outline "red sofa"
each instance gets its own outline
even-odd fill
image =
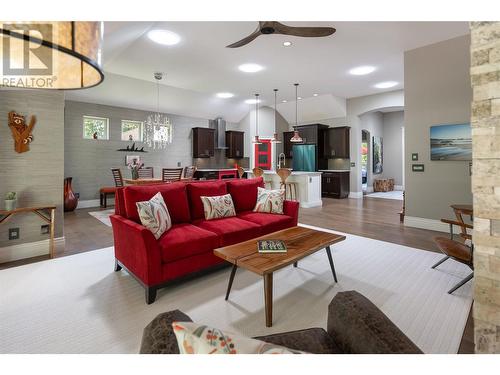
[[[257,188],[265,186],[262,178],[198,182],[180,182],[160,185],[130,186],[117,189],[116,196],[115,214],[110,217],[113,229],[115,254],[115,271],[119,271],[123,267],[145,287],[147,304],[155,302],[157,290],[180,278],[195,275],[201,271],[223,264],[225,262],[212,253],[215,248],[230,245],[283,229],[297,225],[299,203],[292,201],[284,201],[284,215],[252,212],[257,198]],[[135,202],[150,200],[157,192],[161,192],[170,214],[174,226],[157,240],[151,232],[141,225]],[[238,216],[207,221],[204,217],[203,206],[200,197],[231,194]]]

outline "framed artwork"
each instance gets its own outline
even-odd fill
[[[382,137],[375,137],[374,135],[373,140],[373,149],[372,154],[373,152],[373,159],[372,157],[373,163],[373,174],[381,174],[383,171],[383,146]]]
[[[438,161],[472,161],[472,148],[471,127],[469,122],[465,124],[455,124],[430,126],[430,140],[431,160]]]
[[[142,163],[142,159],[141,156],[137,155],[127,155],[125,161],[127,166],[130,164],[137,164]]]

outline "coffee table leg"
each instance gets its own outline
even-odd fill
[[[266,327],[272,327],[272,315],[273,293],[273,273],[267,273],[269,274],[264,274],[264,283],[265,305],[265,311],[266,323]]]
[[[228,300],[229,295],[231,290],[232,285],[235,275],[237,268],[238,268],[236,264],[233,264],[232,270],[230,276],[228,286],[226,295],[225,300]]]
[[[330,265],[333,275],[335,282],[338,282],[332,257],[330,249],[330,246],[328,246],[327,245],[326,250]]]
[[[297,268],[298,266],[298,262],[294,262],[293,267]]]

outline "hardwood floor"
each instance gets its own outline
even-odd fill
[[[388,199],[367,198],[362,199],[343,199],[323,198],[323,207],[299,210],[299,222],[375,239],[399,244],[435,252],[439,251],[431,238],[435,237],[444,233],[402,226],[399,221],[399,212],[401,208],[401,201]],[[112,246],[113,242],[112,229],[91,216],[88,212],[100,210],[97,208],[87,208],[65,214],[65,224],[64,228],[65,240],[65,249],[58,249],[56,257],[66,256]],[[474,353],[474,335],[472,314],[470,313],[461,342],[459,353],[467,354]],[[45,256],[7,263],[0,264],[0,270],[20,265],[47,259],[49,257]]]

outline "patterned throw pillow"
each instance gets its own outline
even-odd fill
[[[257,199],[255,207],[253,211],[256,212],[262,212],[279,214],[283,214],[283,205],[285,198],[285,189],[269,190],[259,187]]]
[[[205,219],[209,220],[222,218],[236,216],[236,214],[232,198],[230,194],[218,196],[201,196],[202,203],[203,203]]]
[[[297,351],[262,341],[241,336],[228,332],[224,332],[219,329],[195,323],[185,322],[173,322],[172,325],[177,341],[180,353],[183,354],[298,354],[303,352]]]
[[[136,202],[136,204],[140,220],[143,225],[151,231],[157,240],[161,235],[172,227],[172,222],[167,208],[162,196],[159,192],[148,201]]]

